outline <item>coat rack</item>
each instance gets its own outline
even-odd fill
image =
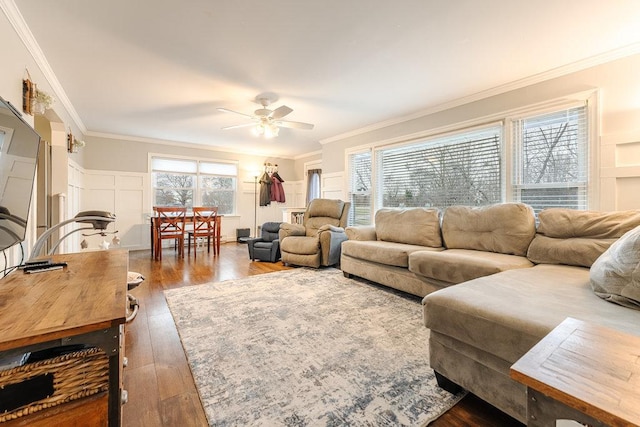
[[[270,175],[273,173],[278,171],[278,166],[276,163],[275,165],[270,163],[264,163],[264,170]]]

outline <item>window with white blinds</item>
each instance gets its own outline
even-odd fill
[[[590,114],[594,114],[595,109],[589,109],[586,100],[543,111],[533,112],[527,115],[482,127],[470,128],[453,133],[404,144],[389,145],[349,154],[350,199],[353,207],[349,220],[350,225],[372,224],[375,210],[386,207],[431,207],[444,208],[454,205],[480,206],[509,201],[522,202],[531,205],[537,213],[544,208],[561,207],[584,210],[588,209],[589,179]],[[509,133],[512,138],[504,138],[503,133]]]
[[[523,202],[532,206],[536,213],[545,208],[558,207],[577,209],[587,209],[588,191],[588,140],[587,107],[585,105],[550,113],[522,118],[512,123],[514,147],[512,196],[513,200]]]
[[[487,127],[478,128],[434,138],[404,146],[379,149],[376,155],[376,169],[377,173],[376,198],[379,207],[434,207],[443,208],[454,205],[480,206],[500,202],[502,195],[502,136],[502,128],[501,123]]]
[[[162,157],[151,157],[151,170],[153,198],[153,206],[184,206],[190,208],[194,206],[218,206],[218,214],[234,214],[236,210],[236,194],[238,167],[236,163],[208,161],[193,159]]]
[[[351,205],[348,220],[348,225],[368,225],[373,223],[373,210],[371,193],[372,185],[372,159],[371,150],[348,154],[348,165],[350,177],[349,192],[349,198]]]

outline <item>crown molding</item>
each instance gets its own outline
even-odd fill
[[[27,25],[21,13],[13,0],[0,0],[0,7],[3,11],[19,37],[29,52],[54,92],[56,98],[63,106],[75,124],[83,133],[87,133],[87,129],[65,92],[31,31]]]
[[[313,156],[322,154],[322,150],[318,150],[316,151],[310,152],[294,156],[293,158],[294,160],[298,160]]]
[[[256,156],[266,156],[282,158],[283,159],[294,160],[294,157],[280,154],[275,154],[272,152],[263,152],[252,150],[242,150],[230,149],[219,146],[213,146],[209,144],[192,142],[177,141],[151,138],[147,137],[132,136],[117,134],[89,131],[86,131],[85,137],[92,137],[109,139],[132,142],[136,142],[187,148],[235,154],[251,155]]]
[[[423,110],[403,116],[376,123],[318,141],[323,145],[363,134],[446,110],[518,89],[570,74],[636,54],[640,54],[640,42],[629,45],[559,67],[502,85],[448,102]]]

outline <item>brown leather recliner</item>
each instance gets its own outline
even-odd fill
[[[279,234],[282,259],[283,263],[311,267],[330,266],[340,263],[341,243],[348,239],[343,228],[346,227],[350,203],[341,200],[321,199],[315,199],[310,202],[304,215],[303,224],[293,224],[285,223],[281,224]]]

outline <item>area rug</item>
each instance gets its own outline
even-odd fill
[[[330,268],[317,270],[303,268],[259,275],[243,279],[185,287],[164,292],[177,327],[210,426],[424,426],[449,409],[464,396],[451,394],[439,388],[428,362],[428,331],[422,323],[420,300],[359,281],[345,278],[340,270]]]

